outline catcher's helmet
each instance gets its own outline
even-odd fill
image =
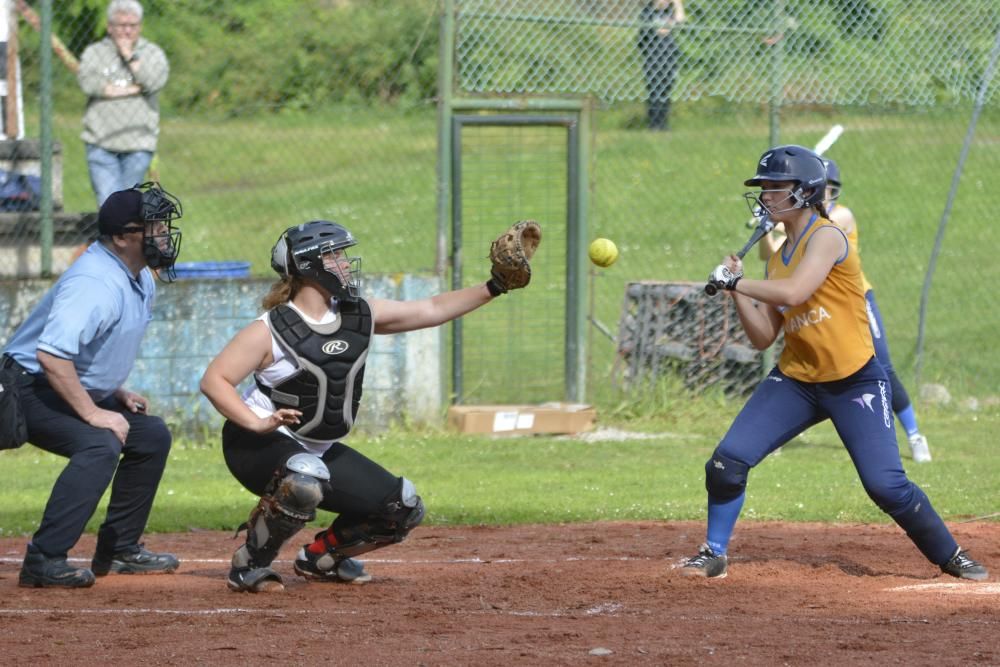
[[[841,179],[839,167],[834,160],[827,158],[822,158],[826,171],[826,175],[827,185],[831,192],[829,199],[835,201],[839,198],[841,190]]]
[[[357,241],[350,231],[338,223],[324,220],[316,220],[288,228],[281,235],[272,250],[271,267],[282,276],[298,276],[314,280],[339,300],[357,300],[360,294],[361,257],[348,257],[344,251],[342,258],[336,260],[334,253],[356,245]]]
[[[783,145],[768,150],[759,158],[756,175],[743,183],[747,186],[759,186],[764,181],[789,181],[795,184],[791,192],[793,203],[791,208],[806,208],[822,202],[825,196],[826,176],[826,169],[822,160],[816,153],[804,147],[796,145]]]

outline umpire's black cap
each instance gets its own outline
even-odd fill
[[[124,228],[131,224],[143,225],[142,198],[142,191],[133,188],[115,192],[110,195],[101,206],[98,215],[98,230],[101,235],[109,236],[122,233]]]

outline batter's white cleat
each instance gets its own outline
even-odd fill
[[[926,462],[930,462],[932,459],[928,444],[926,437],[918,433],[909,437],[909,444],[913,460],[919,463]]]

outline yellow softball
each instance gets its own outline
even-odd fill
[[[605,268],[610,266],[618,259],[618,249],[614,242],[606,238],[597,238],[590,244],[588,252],[590,260],[596,265]]]

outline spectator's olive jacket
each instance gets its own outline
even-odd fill
[[[88,97],[87,107],[83,120],[83,141],[113,152],[156,151],[159,126],[159,112],[158,95],[165,85],[169,74],[169,64],[163,51],[155,44],[140,37],[134,49],[134,54],[140,64],[137,73],[133,73],[120,56],[112,39],[108,37],[86,48],[81,58],[78,80],[80,87]],[[110,83],[125,85],[135,83],[141,86],[141,94],[113,98],[105,97],[105,87]]]

